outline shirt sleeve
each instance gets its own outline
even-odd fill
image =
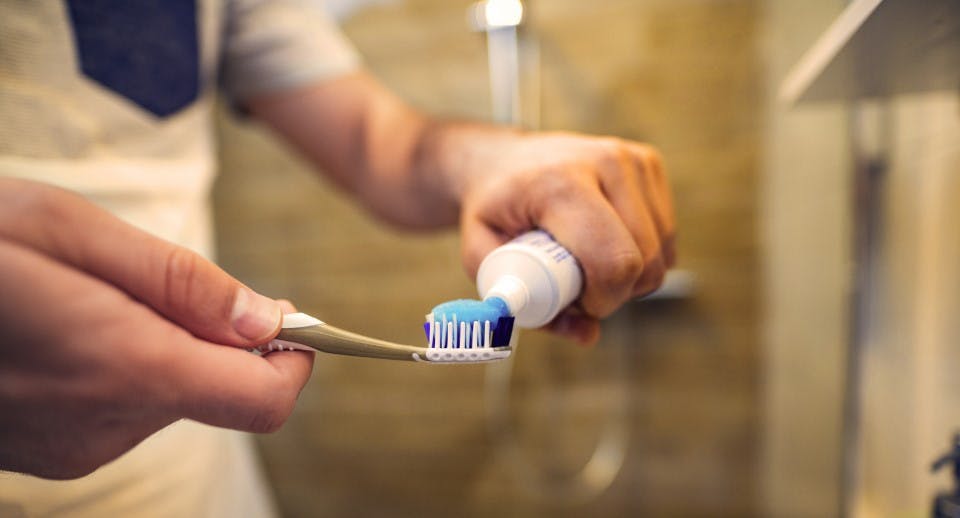
[[[359,68],[361,61],[357,52],[339,29],[335,21],[324,6],[324,0],[229,0],[227,4],[221,76],[221,87],[234,103],[241,103],[254,95],[292,88],[331,79]]]

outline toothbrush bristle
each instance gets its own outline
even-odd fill
[[[495,324],[488,320],[471,322],[459,321],[455,316],[449,320],[445,316],[439,321],[431,321],[428,315],[428,320],[424,325],[424,329],[428,342],[428,347],[432,349],[475,349],[505,347],[509,345],[514,322],[514,317],[501,317]]]
[[[514,322],[514,318],[510,316],[506,303],[498,298],[494,297],[483,301],[463,299],[446,302],[437,306],[427,314],[424,330],[427,337],[428,347],[424,355],[424,361],[447,363],[468,363],[500,360],[509,357],[512,352],[510,347]]]

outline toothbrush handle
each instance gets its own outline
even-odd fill
[[[290,328],[282,329],[276,339],[301,344],[323,352],[344,355],[408,361],[416,361],[417,357],[424,358],[426,348],[397,344],[372,338],[340,329],[326,324],[320,324],[307,327]]]

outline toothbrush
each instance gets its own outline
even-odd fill
[[[489,253],[481,263],[477,275],[478,292],[482,300],[462,299],[446,302],[436,306],[426,317],[425,329],[430,350],[441,349],[470,350],[480,344],[492,343],[496,346],[511,342],[515,323],[517,328],[536,328],[547,324],[564,308],[574,301],[579,294],[583,284],[581,269],[575,257],[548,233],[542,230],[533,230],[520,235]]]
[[[281,330],[276,339],[258,349],[262,352],[290,350],[315,350],[334,354],[396,360],[452,364],[494,361],[509,357],[511,353],[510,340],[512,322],[497,325],[498,332],[491,331],[485,335],[475,334],[469,342],[462,344],[440,337],[437,333],[436,346],[422,347],[399,344],[377,339],[340,329],[304,313],[284,314]]]
[[[515,318],[509,314],[509,309],[504,301],[496,296],[483,301],[462,299],[446,302],[437,306],[427,315],[424,330],[427,336],[428,350],[443,358],[452,358],[464,355],[471,358],[482,357],[490,352],[486,349],[507,346],[508,357],[513,336]]]

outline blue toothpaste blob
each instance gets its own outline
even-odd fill
[[[447,322],[452,322],[455,315],[457,322],[478,322],[491,321],[491,330],[496,326],[499,318],[509,316],[509,309],[505,301],[497,297],[491,297],[483,301],[468,299],[460,299],[447,302],[437,305],[432,311],[435,322],[442,322],[445,316]]]
[[[507,347],[511,343],[514,320],[505,301],[497,297],[491,297],[484,301],[463,299],[446,302],[434,307],[424,327],[430,348],[492,348]]]

